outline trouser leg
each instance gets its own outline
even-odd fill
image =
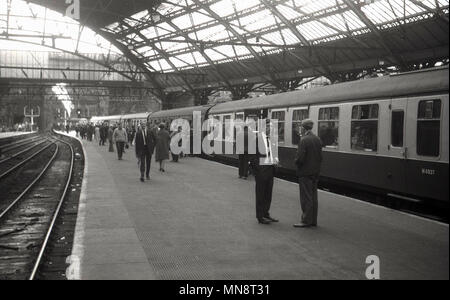
[[[148,178],[150,174],[151,162],[152,156],[148,151],[146,154],[146,175]]]
[[[315,177],[313,181],[313,208],[312,219],[312,223],[313,225],[317,225],[318,211],[318,177]]]
[[[142,152],[139,156],[139,166],[141,177],[142,178],[144,177],[145,167],[145,154],[143,153]]]
[[[124,143],[122,142],[117,142],[117,143],[116,147],[117,145],[118,158],[121,159],[123,154],[124,147]]]
[[[274,180],[273,171],[271,170],[269,170],[270,174],[268,174],[268,177],[266,181],[265,182],[265,200],[264,215],[265,217],[269,217],[270,215],[269,211],[271,206],[273,189]]]
[[[308,177],[300,177],[299,179],[300,197],[300,201],[302,210],[302,214],[301,221],[306,224],[313,224],[313,208],[314,210],[313,203],[313,189],[314,185],[312,179]]]
[[[255,192],[256,200],[256,219],[260,219],[264,217],[264,195],[265,191],[264,182],[261,177],[257,175],[256,178]]]
[[[239,177],[243,177],[244,176],[243,173],[243,155],[241,155],[243,154],[239,155]]]

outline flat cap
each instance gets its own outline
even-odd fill
[[[306,126],[313,126],[314,124],[313,120],[309,119],[306,119],[302,121],[301,126],[305,127]]]

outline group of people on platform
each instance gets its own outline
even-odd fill
[[[316,227],[318,214],[318,184],[322,160],[322,143],[319,137],[315,135],[312,131],[314,124],[312,120],[308,119],[302,121],[299,134],[300,136],[295,162],[296,163],[300,194],[300,203],[302,211],[301,221],[292,226],[299,228]],[[261,138],[265,149],[259,149],[260,142],[256,142],[257,148],[256,155],[248,154],[248,127],[244,127],[238,134],[244,135],[244,153],[239,155],[239,178],[247,179],[250,167],[255,177],[256,187],[255,186],[256,206],[256,218],[260,224],[268,224],[279,221],[270,215],[275,172],[275,167],[279,163],[278,158],[273,156],[273,147],[277,145],[270,140],[271,121],[267,120],[265,132],[261,132],[257,138]]]
[[[79,124],[75,127],[76,135],[88,141],[93,141],[93,138],[99,142],[99,146],[104,146],[108,141],[109,147],[109,152],[113,152],[116,147],[118,160],[122,160],[124,154],[130,145],[135,145],[135,150],[141,175],[140,179],[143,183],[145,178],[150,179],[151,160],[155,152],[155,159],[159,164],[159,172],[165,172],[166,161],[170,159],[170,142],[172,137],[176,132],[170,134],[164,123],[157,126],[148,126],[145,122],[136,126],[131,126],[123,127],[123,123],[111,124],[105,122],[102,124]],[[174,162],[178,162],[180,155],[171,154]]]
[[[121,161],[126,148],[129,148],[129,144],[135,145],[135,152],[138,162],[141,182],[145,182],[145,178],[150,181],[150,173],[152,157],[155,153],[155,161],[159,163],[159,172],[165,172],[165,164],[169,158],[171,138],[177,133],[181,132],[181,126],[176,132],[170,133],[164,123],[157,126],[144,123],[139,124],[137,129],[128,127],[124,128],[120,122],[117,126],[105,124],[98,125],[87,124],[76,128],[76,132],[80,134],[82,138],[92,142],[92,134],[102,147],[107,139],[109,145],[109,151],[114,153],[114,144],[116,145],[118,158]],[[307,119],[301,122],[300,135],[295,163],[296,163],[300,194],[300,203],[302,211],[301,222],[293,225],[298,228],[313,227],[317,226],[318,206],[318,194],[317,190],[322,160],[322,142],[312,131],[314,124],[312,120]],[[271,120],[267,120],[265,131],[260,132],[257,138],[261,138],[265,149],[259,149],[260,142],[256,142],[257,148],[256,154],[248,154],[248,126],[244,127],[238,134],[243,134],[245,143],[244,153],[239,155],[239,178],[247,179],[250,167],[255,177],[256,217],[260,224],[268,224],[279,221],[271,216],[269,211],[271,206],[275,172],[275,167],[279,163],[278,158],[273,156],[273,146],[277,144],[270,140]],[[179,155],[171,154],[174,162],[178,161]]]

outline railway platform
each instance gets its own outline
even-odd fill
[[[324,191],[319,192],[319,224],[318,228],[298,229],[291,226],[299,220],[300,210],[298,186],[294,183],[275,179],[271,214],[281,222],[268,225],[258,224],[255,217],[254,180],[239,180],[235,168],[196,158],[184,158],[178,163],[168,163],[165,173],[161,173],[153,162],[150,182],[141,183],[133,148],[128,149],[123,161],[118,161],[115,153],[110,153],[107,146],[99,147],[96,143],[83,141],[86,158],[86,167],[72,258],[72,279],[327,279],[366,279],[366,258],[372,254],[380,257],[380,279],[449,279],[449,226]]]
[[[28,135],[30,134],[37,133],[35,132],[0,132],[0,139],[8,138],[18,136]]]

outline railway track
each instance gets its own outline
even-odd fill
[[[40,139],[30,144],[32,145],[27,144],[25,148],[5,158],[0,160],[0,179],[1,179],[7,176],[12,172],[21,166],[25,164],[44,151],[52,145],[52,141],[45,137],[41,137]]]
[[[39,278],[39,271],[42,264],[48,247],[52,242],[52,236],[55,230],[72,178],[75,157],[73,145],[59,138],[48,136],[40,149],[15,166],[4,176],[0,178],[0,186],[2,197],[0,201],[0,279],[34,279]]]
[[[41,140],[43,138],[40,136],[32,136],[32,137],[20,139],[4,144],[0,145],[0,150],[1,150],[3,154],[8,153],[14,153],[14,150],[19,149],[26,145],[32,144],[37,141]]]

